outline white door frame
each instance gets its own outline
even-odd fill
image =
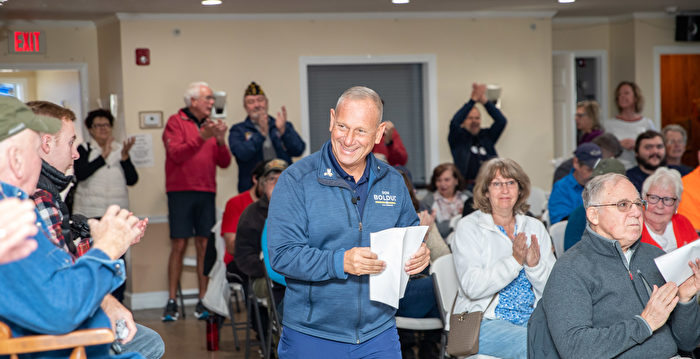
[[[661,117],[660,72],[660,59],[662,55],[670,55],[677,54],[681,55],[692,54],[700,54],[700,45],[692,45],[688,46],[656,46],[653,48],[654,56],[653,74],[654,78],[653,80],[654,102],[654,116],[653,120],[658,129],[661,130]]]
[[[299,60],[302,137],[308,144],[310,137],[309,110],[308,105],[308,66],[317,65],[352,65],[421,63],[424,67],[423,76],[424,129],[425,169],[425,175],[431,173],[432,169],[439,164],[438,140],[437,87],[437,72],[436,55],[430,54],[417,54],[415,55],[385,55],[347,56],[301,56]],[[310,154],[308,145],[305,150],[304,156]]]
[[[609,87],[608,84],[609,80],[608,75],[608,55],[606,50],[572,50],[568,51],[560,50],[555,50],[552,54],[573,53],[574,58],[585,57],[589,57],[596,58],[599,65],[598,70],[597,92],[599,95],[598,103],[600,108],[600,119],[601,125],[609,116],[609,102],[608,91]]]
[[[77,63],[0,63],[0,69],[14,69],[24,71],[58,70],[70,70],[77,71],[79,76],[80,94],[80,107],[83,115],[87,115],[88,111],[89,96],[87,63],[75,62]],[[76,122],[77,128],[84,137],[87,133],[83,128],[84,124],[79,118]]]

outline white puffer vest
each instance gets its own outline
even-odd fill
[[[75,194],[73,212],[84,215],[88,217],[101,217],[104,213],[109,205],[116,204],[123,208],[129,208],[129,202],[126,181],[124,172],[120,163],[121,157],[122,144],[114,140],[111,145],[111,152],[105,160],[106,164],[99,169],[84,181],[79,182]],[[89,142],[91,150],[89,154],[88,162],[92,162],[102,154],[101,148],[92,138]],[[86,144],[81,144],[87,151],[88,147]]]

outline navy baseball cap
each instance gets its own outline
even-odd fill
[[[595,168],[597,163],[602,157],[602,152],[599,146],[593,143],[585,143],[578,146],[574,153],[575,157],[578,159],[579,163],[586,165],[591,168]]]

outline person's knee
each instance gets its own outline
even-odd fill
[[[186,250],[187,246],[187,240],[185,239],[172,239],[171,242],[171,253],[175,254],[176,255],[183,256]]]

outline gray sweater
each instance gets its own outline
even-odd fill
[[[561,358],[669,358],[677,354],[678,348],[691,351],[700,341],[700,312],[695,297],[689,303],[677,305],[665,325],[653,332],[640,315],[648,302],[653,285],[662,286],[665,282],[652,259],[665,253],[654,246],[637,241],[629,250],[634,250],[628,265],[618,241],[607,239],[596,234],[588,226],[580,242],[564,254],[556,263],[547,282],[541,301],[551,336]]]

